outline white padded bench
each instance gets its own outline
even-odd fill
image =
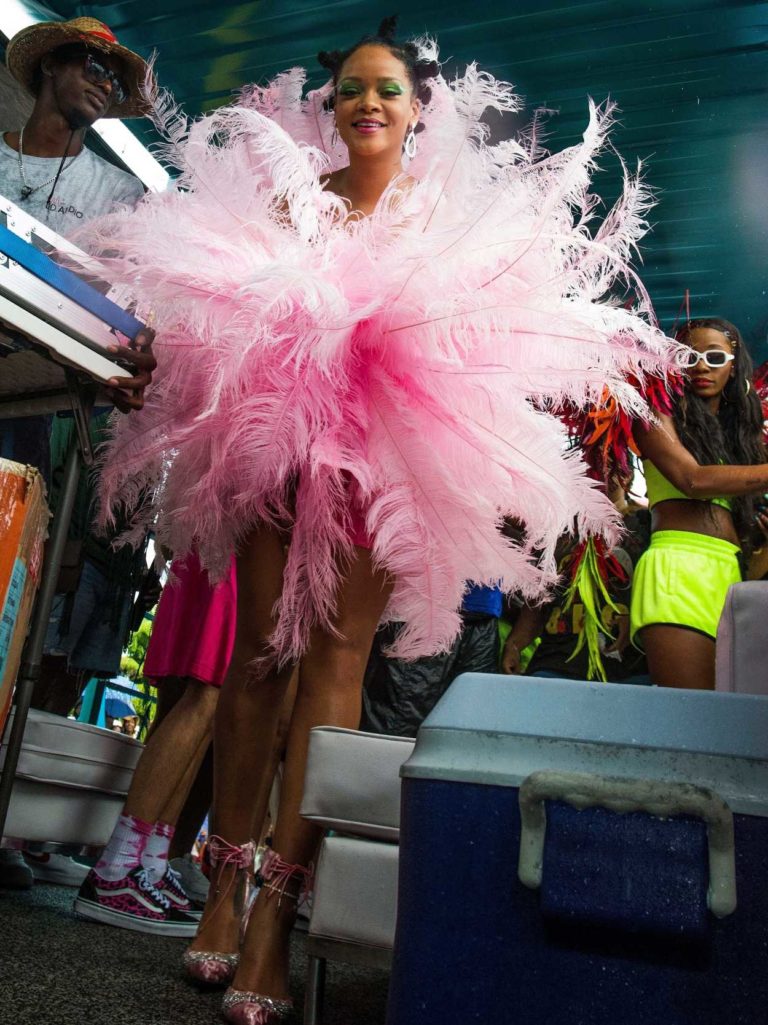
[[[4,832],[6,836],[35,841],[100,846],[107,842],[122,809],[135,767],[144,747],[139,741],[121,734],[31,708],[28,717]],[[4,764],[6,747],[13,718],[13,710],[8,721],[0,750],[0,765]]]
[[[319,1025],[327,959],[387,968],[391,962],[396,920],[400,809],[400,768],[413,752],[414,740],[320,726],[311,732],[305,788],[301,809],[302,816],[335,833],[323,839],[317,863],[313,905],[307,940],[308,968],[304,1025]]]

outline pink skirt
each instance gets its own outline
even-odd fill
[[[173,562],[172,571],[177,580],[164,587],[156,613],[144,667],[144,674],[155,683],[164,677],[193,678],[220,688],[227,673],[235,641],[237,596],[235,561],[233,556],[227,574],[219,584],[211,587],[207,574],[201,567],[196,552]]]

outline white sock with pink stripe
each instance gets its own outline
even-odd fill
[[[154,884],[160,881],[165,874],[168,862],[168,854],[170,845],[175,829],[172,825],[158,821],[154,826],[152,833],[143,849],[141,856],[141,862],[150,881]]]
[[[95,867],[96,874],[103,879],[109,881],[116,881],[124,877],[141,863],[143,851],[153,832],[153,825],[130,815],[121,814],[111,837]]]

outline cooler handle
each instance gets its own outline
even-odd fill
[[[684,783],[545,770],[532,773],[522,783],[519,789],[521,832],[518,877],[525,886],[535,890],[541,886],[546,819],[545,800],[556,800],[564,802],[580,810],[598,806],[620,813],[640,811],[662,818],[685,815],[702,819],[707,825],[709,868],[708,907],[717,918],[732,914],[737,905],[733,816],[729,806],[717,795],[706,788]]]

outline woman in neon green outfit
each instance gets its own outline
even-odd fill
[[[652,543],[638,564],[633,584],[630,630],[634,641],[645,649],[652,681],[663,686],[714,689],[716,628],[729,585],[742,579],[738,556],[754,525],[753,498],[768,489],[768,466],[762,440],[762,412],[751,384],[752,363],[737,328],[719,317],[688,321],[677,337],[691,348],[684,389],[671,416],[660,416],[653,426],[636,430],[635,439],[643,457],[652,516]]]

